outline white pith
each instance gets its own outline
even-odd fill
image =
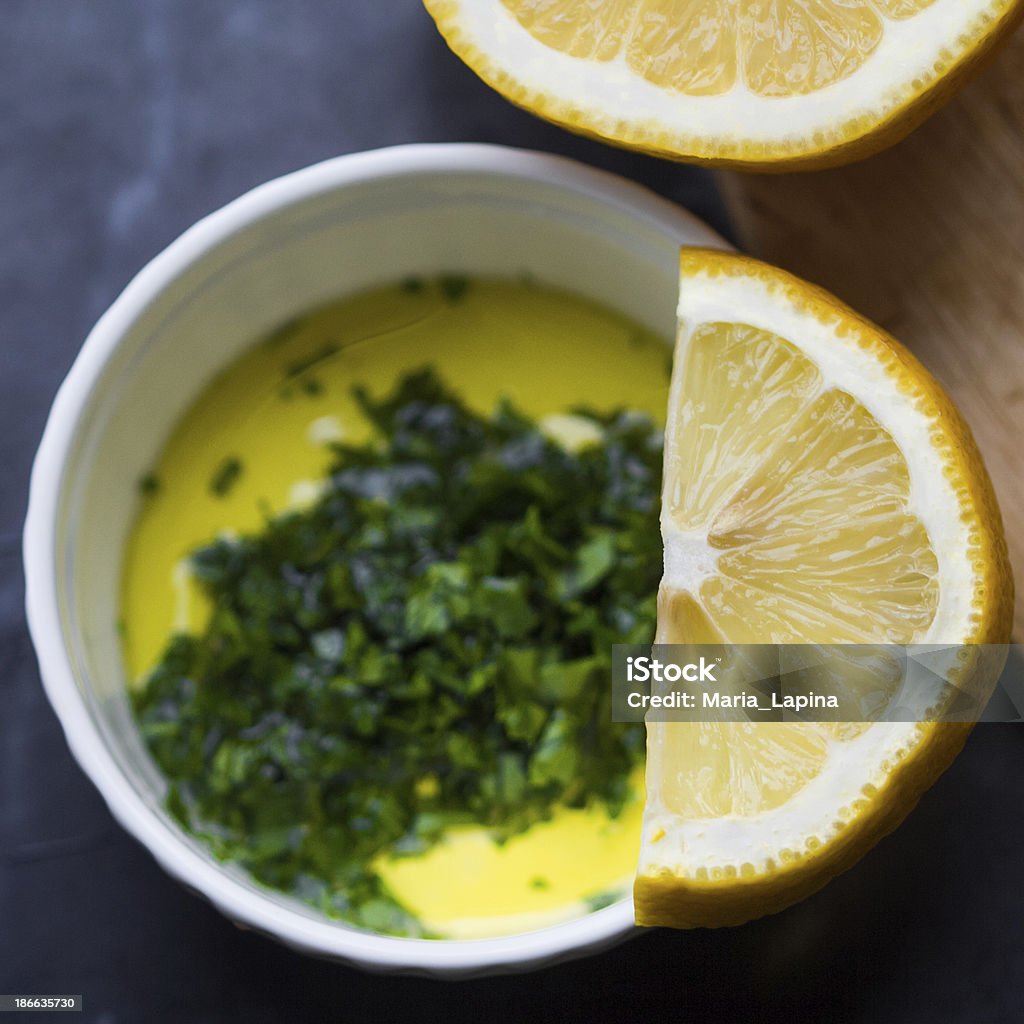
[[[878,121],[920,91],[920,84],[932,78],[937,64],[946,65],[979,38],[1011,7],[1011,0],[939,0],[912,17],[901,20],[884,18],[885,32],[876,49],[855,72],[840,81],[809,94],[781,98],[760,96],[748,90],[741,80],[721,95],[691,96],[661,88],[633,72],[622,55],[610,61],[599,62],[568,56],[536,40],[499,0],[454,0],[446,6],[463,42],[492,57],[524,91],[560,100],[573,112],[575,123],[601,128],[617,135],[616,127],[629,124],[641,131],[678,139],[733,140],[775,144],[810,140],[864,116]]]
[[[664,549],[664,566],[663,579],[670,585],[697,592],[704,581],[716,573],[718,560],[721,553],[710,545],[706,533],[702,531],[682,531],[675,528],[670,539],[666,537]],[[685,580],[685,584],[676,582]]]
[[[969,557],[969,536],[957,495],[945,474],[942,459],[931,440],[932,422],[907,396],[875,356],[858,346],[855,332],[840,333],[835,323],[824,323],[809,310],[795,305],[779,289],[756,277],[687,275],[681,281],[676,368],[684,366],[689,339],[698,325],[716,322],[740,322],[777,334],[796,346],[816,364],[822,376],[821,390],[837,387],[856,397],[890,434],[906,458],[911,488],[908,510],[923,522],[938,562],[939,602],[930,628],[915,641],[924,644],[958,644],[970,637],[975,572]],[[698,870],[751,865],[759,872],[780,861],[780,852],[804,853],[811,837],[824,845],[837,834],[843,822],[855,816],[866,784],[881,788],[891,766],[918,740],[920,724],[876,723],[852,741],[833,740],[823,770],[786,803],[752,818],[730,817],[684,821],[662,809],[657,788],[658,770],[649,763],[647,800],[639,873],[644,876],[665,870],[692,878]],[[700,540],[690,531],[680,532],[667,513],[663,513],[666,585],[696,595],[708,573],[708,563],[693,558]],[[674,373],[665,443],[671,446],[683,382]],[[658,757],[659,726],[651,724],[650,762]]]

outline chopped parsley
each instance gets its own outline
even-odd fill
[[[155,473],[150,472],[143,475],[138,482],[138,492],[142,497],[147,498],[155,496],[160,490],[160,482]]]
[[[458,303],[464,297],[470,286],[469,278],[464,275],[454,274],[446,274],[439,277],[438,284],[442,295],[446,301],[452,304]]]
[[[610,677],[611,644],[651,642],[661,561],[658,506],[661,434],[640,414],[577,411],[600,424],[605,442],[571,453],[544,436],[533,422],[507,403],[485,417],[466,408],[431,371],[410,374],[384,399],[355,392],[377,435],[368,444],[336,444],[327,489],[315,505],[269,519],[259,533],[218,540],[191,555],[192,569],[214,609],[201,635],[176,635],[134,701],[144,738],[169,783],[167,808],[221,858],[239,863],[256,878],[369,930],[423,936],[422,926],[390,895],[371,863],[382,852],[413,855],[431,848],[450,824],[476,821],[504,840],[551,816],[556,807],[599,803],[615,816],[629,795],[629,774],[643,756],[643,727],[612,723]]]
[[[311,354],[301,359],[296,360],[288,364],[285,368],[285,375],[289,380],[301,377],[317,366],[337,355],[340,349],[337,343],[329,342],[319,348]]]
[[[586,901],[588,908],[592,913],[606,908],[616,902],[620,899],[620,893],[614,890],[607,890],[596,894],[588,898]]]
[[[227,456],[219,463],[210,480],[209,489],[214,496],[222,498],[227,496],[241,477],[244,469],[243,464],[237,456]]]
[[[284,369],[284,381],[279,391],[279,397],[288,401],[294,396],[293,385],[297,384],[300,392],[310,397],[319,397],[326,391],[324,384],[312,371],[338,354],[342,350],[336,342],[328,342],[309,355],[288,363]]]

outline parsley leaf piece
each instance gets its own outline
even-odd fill
[[[216,497],[223,498],[228,495],[240,478],[244,470],[243,462],[236,456],[228,456],[221,461],[210,479],[209,490]]]

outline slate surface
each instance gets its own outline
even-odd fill
[[[1024,769],[1024,734],[1015,726],[985,726],[904,827],[853,871],[792,911],[739,929],[710,933],[651,933],[604,955],[522,976],[453,983],[375,976],[305,958],[237,929],[162,874],[145,851],[122,833],[66,750],[56,719],[44,699],[24,625],[19,544],[30,462],[53,394],[88,329],[139,267],[197,218],[268,178],[339,153],[410,141],[494,141],[564,153],[638,179],[728,230],[709,178],[698,171],[621,152],[565,134],[511,107],[483,86],[449,54],[416,0],[291,1],[5,0],[0,7],[0,993],[82,992],[89,1022],[480,1021],[714,1020],[867,1022],[1014,1021],[1024,1019],[1024,885],[1021,872],[1024,826],[1018,792]]]

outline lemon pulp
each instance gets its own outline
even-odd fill
[[[659,608],[660,640],[747,643],[911,643],[925,635],[938,604],[938,563],[923,524],[912,512],[910,477],[906,461],[892,437],[855,397],[825,383],[820,368],[788,341],[768,331],[740,323],[707,322],[693,328],[680,372],[687,385],[671,438],[663,510],[669,546],[673,534],[706,538],[710,570],[693,580],[693,591],[663,589]],[[864,729],[829,722],[817,726],[705,722],[674,729],[662,757],[664,808],[688,820],[755,815],[780,807],[819,775],[834,742],[856,738]]]
[[[265,515],[312,499],[329,460],[332,439],[365,440],[368,429],[349,393],[356,382],[382,394],[412,367],[430,364],[474,408],[487,413],[503,395],[572,444],[566,410],[582,403],[601,410],[627,405],[663,422],[668,390],[666,343],[624,318],[582,299],[525,283],[476,280],[456,304],[434,288],[394,287],[363,294],[316,312],[250,351],[212,382],[176,426],[155,469],[159,492],[143,505],[127,547],[122,594],[125,657],[131,679],[141,681],[158,660],[173,631],[201,629],[207,610],[187,571],[187,554],[222,531],[257,530]],[[460,827],[420,858],[380,858],[376,866],[398,899],[436,933],[467,939],[530,929],[582,914],[596,895],[627,890],[635,868],[642,810],[641,779],[636,779],[636,796],[614,821],[597,809],[558,811],[554,819],[498,846],[483,829]],[[238,458],[243,469],[231,489],[219,498],[209,484],[225,458]],[[287,369],[316,361],[306,376],[288,379]]]
[[[630,70],[660,88],[696,96],[725,94],[741,80],[749,91],[760,96],[790,96],[813,93],[845,78],[861,67],[883,38],[885,19],[905,19],[920,13],[935,0],[825,0],[810,4],[802,0],[642,0],[612,0],[601,5],[581,4],[574,0],[501,0],[523,27],[541,43],[572,57],[601,61],[624,59]]]

